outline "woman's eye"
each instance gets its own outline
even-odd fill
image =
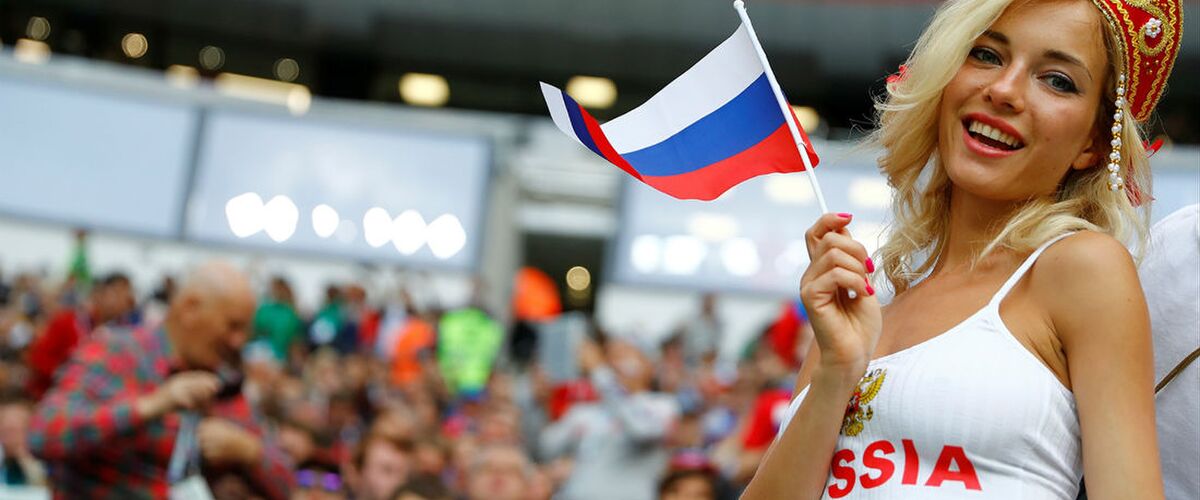
[[[1071,79],[1061,74],[1050,74],[1043,78],[1049,85],[1056,90],[1062,92],[1073,93],[1077,91],[1077,87]]]
[[[970,57],[986,64],[991,64],[998,65],[1002,63],[998,55],[991,49],[980,47],[976,47],[971,50],[969,54]]]

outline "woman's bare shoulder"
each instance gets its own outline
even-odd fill
[[[1117,239],[1107,234],[1091,231],[1080,231],[1050,246],[1037,261],[1030,279],[1033,292],[1055,323],[1078,324],[1101,320],[1111,314],[1122,314],[1120,304],[1133,299],[1144,303],[1135,263],[1127,248]]]
[[[1096,279],[1101,274],[1111,274],[1122,271],[1136,271],[1132,257],[1128,250],[1119,240],[1108,234],[1092,231],[1080,231],[1057,242],[1046,249],[1036,264],[1037,273],[1063,285],[1063,281],[1085,281]]]

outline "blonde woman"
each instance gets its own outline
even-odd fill
[[[1167,80],[1183,32],[1180,0],[952,0],[941,7],[909,58],[905,77],[890,84],[875,138],[884,151],[879,166],[895,189],[893,233],[879,252],[879,268],[897,294],[882,310],[869,281],[877,266],[848,232],[851,214],[826,214],[806,233],[812,264],[801,279],[801,292],[817,341],[796,383],[799,388],[781,432],[745,493],[743,498],[888,498],[1075,499],[1084,476],[1091,499],[1151,499],[1163,497],[1154,429],[1152,363],[1148,318],[1133,259],[1121,242],[1142,242],[1148,214],[1134,204],[1148,197],[1148,166],[1137,126],[1149,116]]]

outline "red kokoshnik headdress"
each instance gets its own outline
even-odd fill
[[[1183,26],[1182,0],[1091,0],[1101,12],[1120,41],[1124,72],[1127,78],[1123,85],[1126,90],[1124,97],[1127,102],[1129,111],[1138,122],[1146,122],[1162,94],[1179,50],[1182,38]]]
[[[1113,191],[1125,190],[1126,182],[1122,176],[1121,159],[1124,113],[1128,112],[1139,124],[1147,121],[1162,94],[1176,58],[1182,40],[1183,22],[1182,0],[1091,0],[1104,16],[1109,27],[1120,41],[1119,51],[1122,58],[1122,70],[1118,75],[1112,128],[1111,151],[1108,164],[1108,187]],[[1126,193],[1133,206],[1140,206],[1147,198],[1131,177]]]

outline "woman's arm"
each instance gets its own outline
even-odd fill
[[[811,379],[808,392],[796,413],[765,456],[763,462],[743,494],[744,499],[765,499],[788,498],[815,499],[820,497],[828,479],[829,469],[848,399],[865,371],[881,332],[880,307],[866,281],[867,255],[865,248],[851,238],[846,228],[851,216],[843,214],[825,214],[805,235],[811,262],[802,279],[800,294],[810,319],[816,341],[813,351],[821,350],[819,356],[811,355],[807,358],[801,380]],[[858,298],[850,299],[847,291],[854,291]]]
[[[779,438],[771,445],[753,478],[743,494],[741,499],[768,499],[787,498],[816,499],[821,496],[828,480],[830,461],[835,449],[847,402],[865,369],[856,372],[849,370],[814,371],[808,393],[787,427],[781,431]]]
[[[1153,389],[1153,361],[1149,317],[1134,263],[1127,250],[1116,239],[1099,233],[1085,232],[1066,239],[1046,251],[1033,278],[1034,292],[1048,307],[1049,318],[1064,347],[1069,375],[1076,400],[1080,420],[1085,478],[1089,497],[1093,500],[1133,498],[1162,499],[1163,491],[1155,427]]]

